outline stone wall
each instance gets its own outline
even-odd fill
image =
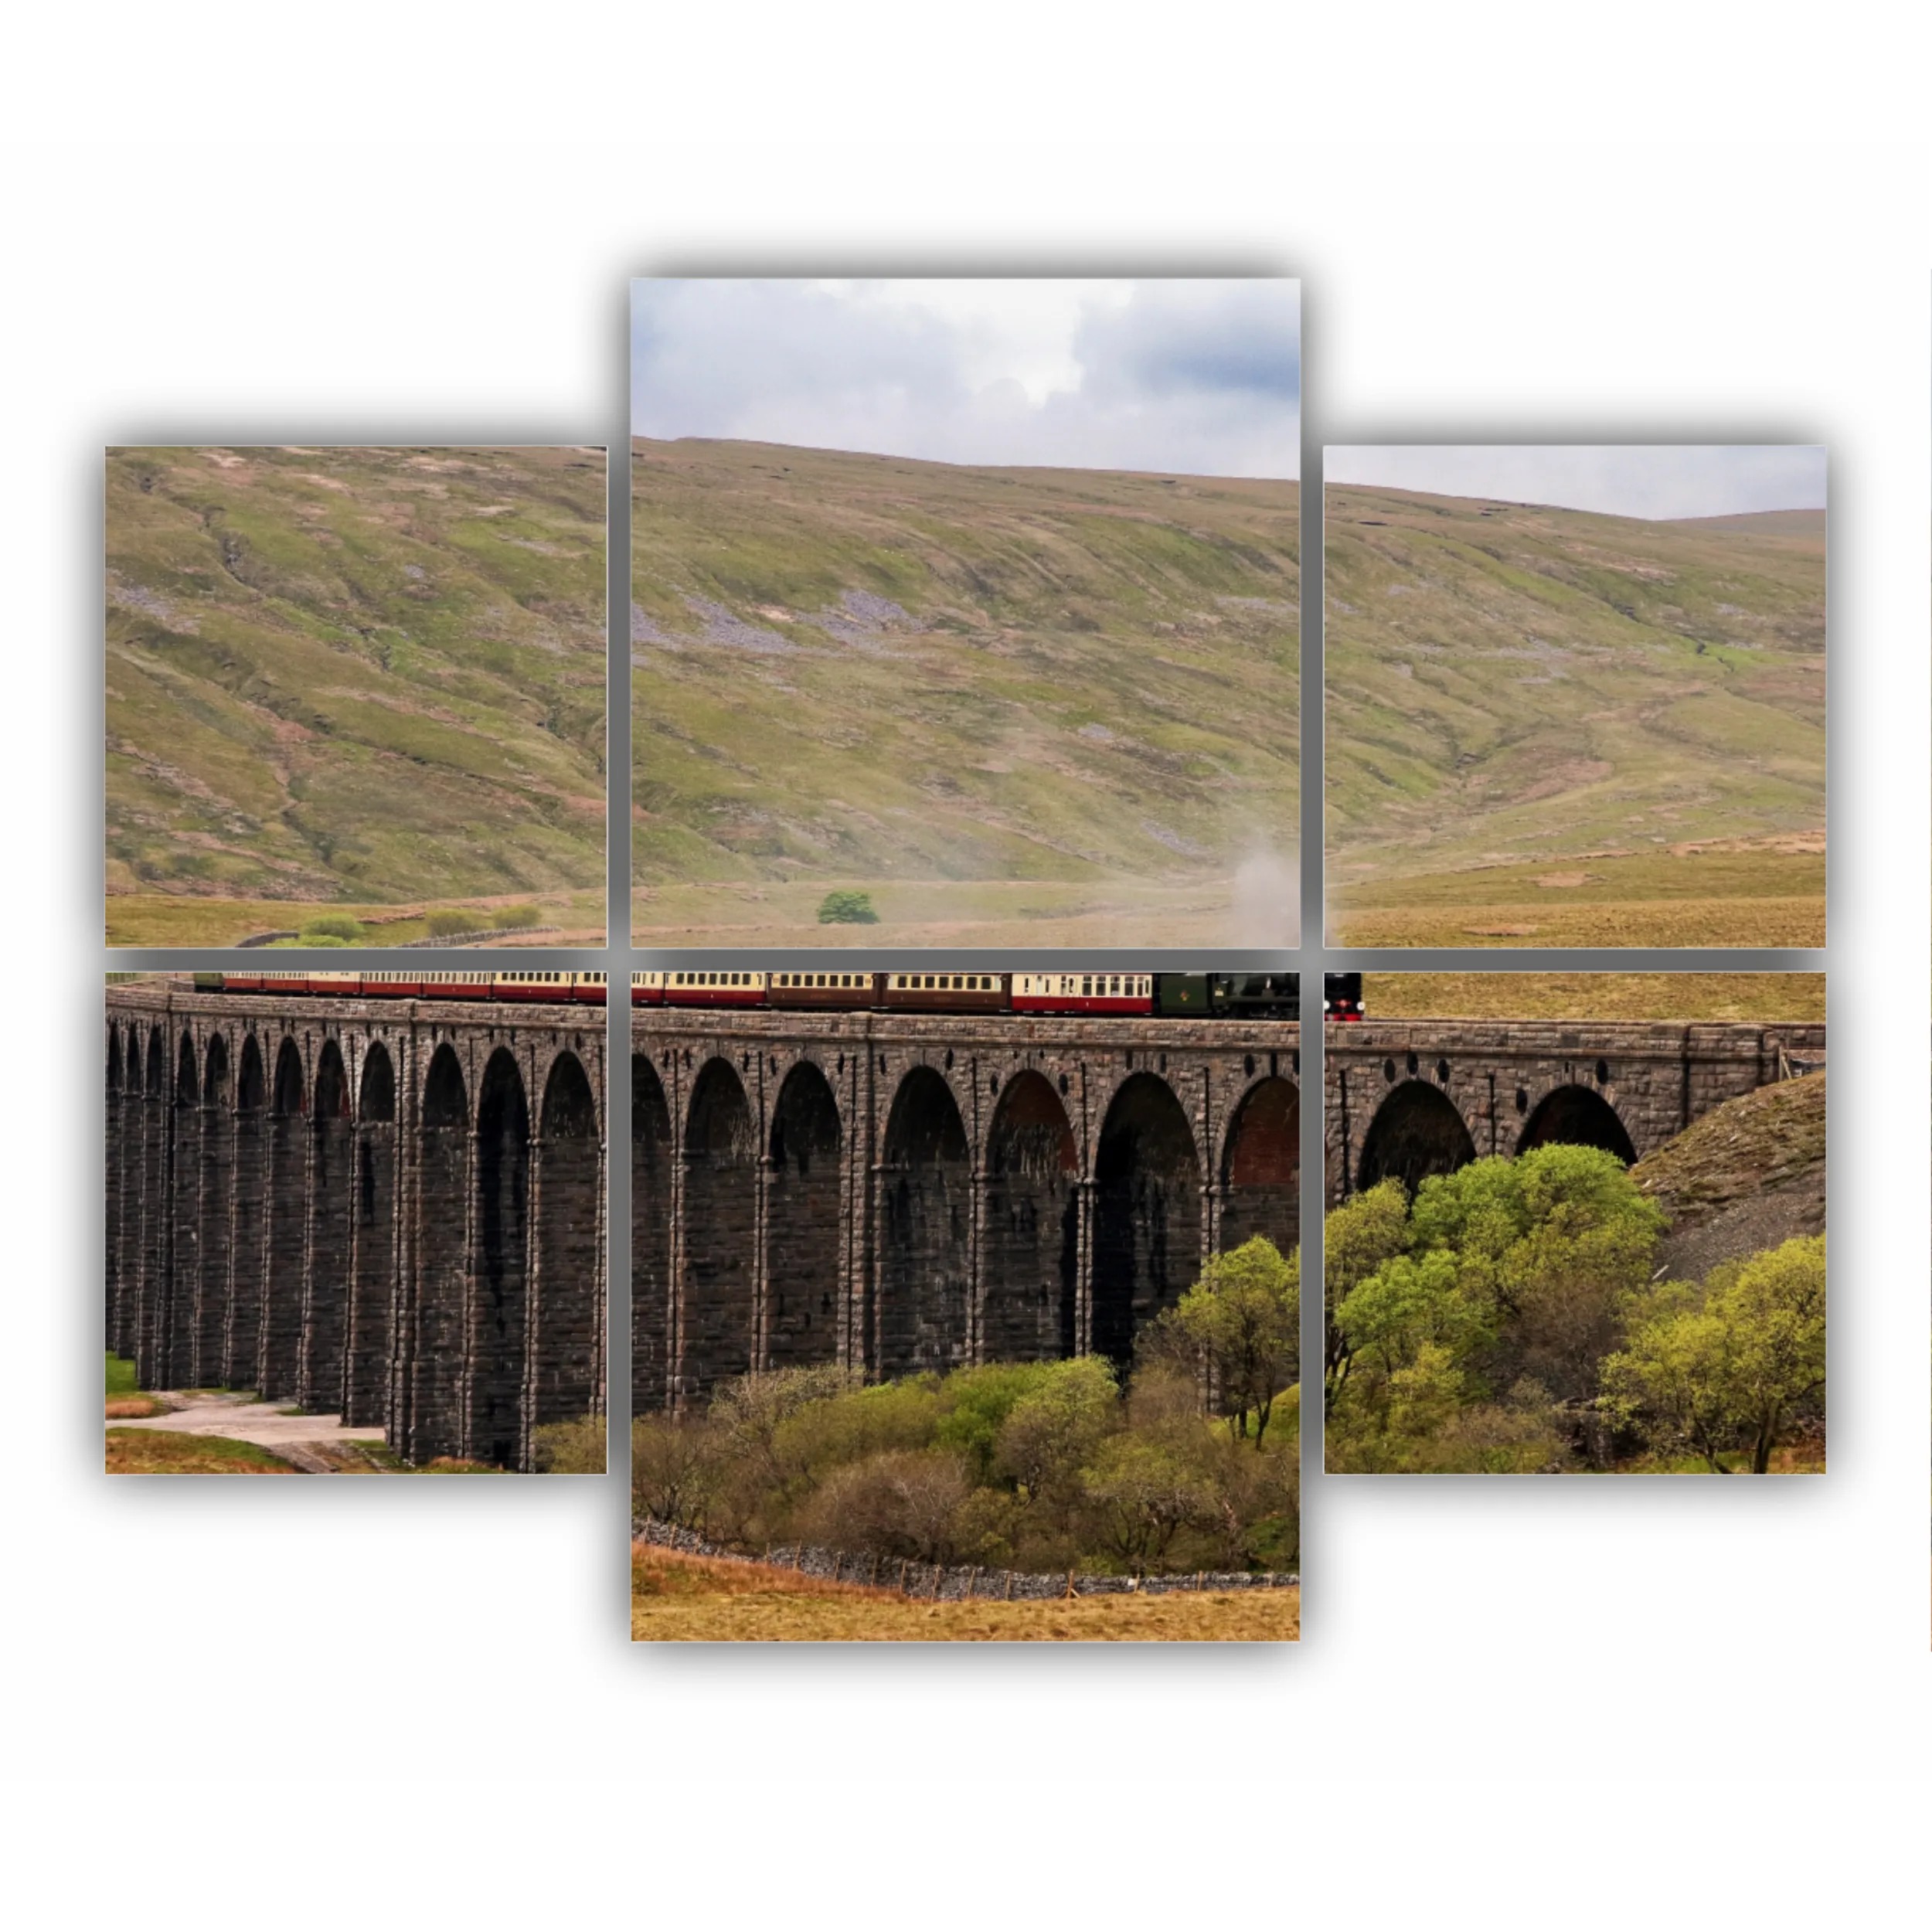
[[[816,1579],[887,1590],[922,1600],[1047,1600],[1071,1597],[1239,1591],[1299,1587],[1296,1573],[1209,1572],[1139,1575],[1019,1572],[977,1565],[945,1566],[848,1553],[824,1546],[800,1544],[774,1546],[758,1558],[708,1541],[692,1532],[648,1517],[634,1519],[634,1539],[685,1554],[749,1563]]]

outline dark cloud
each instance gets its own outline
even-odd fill
[[[1141,284],[1124,308],[1089,309],[1076,338],[1076,353],[1097,394],[1165,398],[1190,394],[1243,395],[1262,406],[1296,408],[1299,401],[1300,370],[1297,289],[1293,283],[1213,284],[1210,298],[1201,299],[1199,284]]]

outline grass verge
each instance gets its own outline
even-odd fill
[[[112,893],[106,900],[107,944],[118,947],[233,947],[246,938],[267,931],[298,931],[320,918],[351,918],[361,927],[361,944],[393,946],[430,937],[430,915],[437,912],[462,912],[471,930],[486,930],[495,927],[505,910],[536,906],[546,932],[518,932],[485,944],[491,946],[603,944],[605,932],[603,894],[590,890],[558,894],[521,893],[469,900],[420,900],[399,903],[265,900],[149,893]]]
[[[632,1635],[634,1641],[1286,1641],[1299,1638],[1299,1590],[1060,1599],[1029,1602],[920,1602],[889,1592],[799,1576],[761,1565],[689,1556],[640,1543],[633,1546]]]
[[[105,1355],[105,1416],[107,1420],[141,1418],[165,1413],[169,1405],[138,1389],[136,1364],[109,1351]]]
[[[145,1429],[109,1429],[106,1433],[106,1469],[107,1474],[192,1473],[223,1474],[298,1474],[291,1464],[258,1446],[216,1436],[189,1435]]]

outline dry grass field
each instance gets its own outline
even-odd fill
[[[600,889],[569,893],[506,894],[477,899],[420,900],[397,903],[192,896],[173,893],[117,893],[107,900],[107,940],[110,945],[124,947],[229,947],[260,932],[296,930],[316,917],[347,917],[362,927],[360,944],[392,946],[430,937],[429,913],[464,911],[473,916],[475,930],[491,930],[509,908],[535,908],[541,928],[478,943],[497,947],[603,945],[605,937],[604,895]]]
[[[1207,876],[1189,879],[1108,880],[1076,884],[1059,880],[964,881],[921,879],[738,883],[641,887],[634,896],[634,942],[644,946],[815,946],[867,948],[887,944],[934,947],[1189,945],[1291,946],[1298,940],[1298,889],[1291,868],[1268,865],[1244,876]],[[879,915],[879,924],[818,924],[816,909],[827,891],[845,886],[867,892]]]
[[[1646,855],[1583,854],[1570,859],[1416,875],[1394,874],[1330,887],[1326,919],[1332,943],[1363,946],[1509,947],[1512,946],[1821,947],[1825,942],[1825,865],[1821,835],[1801,838],[1733,842],[1722,849],[1694,845]]]
[[[1299,1590],[1060,1599],[1041,1602],[920,1603],[890,1592],[801,1577],[757,1564],[692,1556],[638,1543],[633,1546],[632,1636],[638,1641],[1289,1641],[1299,1638]]]
[[[1369,973],[1364,975],[1364,1008],[1371,1019],[1574,1019],[1591,1021],[1689,1020],[1749,1024],[1825,1021],[1825,976],[1821,974],[1632,973]]]
[[[106,1473],[110,1474],[296,1474],[299,1472],[286,1461],[258,1446],[219,1437],[176,1434],[140,1428],[116,1428],[106,1430]]]

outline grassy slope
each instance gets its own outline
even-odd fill
[[[1534,937],[1545,943],[1812,943],[1822,936],[1825,531],[1822,512],[1658,523],[1477,500],[1336,486],[1324,495],[1328,876],[1336,936],[1355,944],[1453,943]]]
[[[1658,1202],[1679,1227],[1753,1202],[1766,1192],[1802,1186],[1815,1196],[1819,1226],[1822,1226],[1825,1151],[1825,1073],[1819,1073],[1761,1088],[1716,1107],[1631,1170],[1638,1185]]]
[[[236,1474],[298,1473],[290,1464],[257,1445],[216,1436],[185,1435],[140,1428],[109,1428],[106,1432],[106,1472],[109,1474],[182,1473]]]
[[[641,1544],[633,1546],[632,1636],[641,1641],[1294,1641],[1299,1635],[1300,1590],[1090,1598],[1028,1602],[921,1603],[889,1592],[793,1576],[759,1565],[691,1557]]]
[[[385,903],[594,888],[603,871],[604,458],[598,451],[556,450],[121,449],[109,452],[107,476],[107,863],[109,893]]]
[[[697,923],[808,924],[815,900],[833,883],[873,888],[887,925],[929,917],[882,883],[1030,883],[1018,903],[951,895],[975,918],[1058,920],[1113,883],[1220,881],[1219,910],[1233,904],[1232,874],[1257,849],[1292,854],[1296,822],[1298,496],[1294,485],[1040,470],[977,468],[745,443],[638,440],[633,449],[635,875],[648,908],[661,892]]]

